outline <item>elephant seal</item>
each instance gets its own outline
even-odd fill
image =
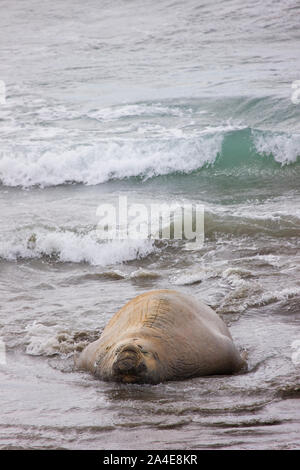
[[[113,316],[103,331],[100,338],[87,346],[75,360],[76,367],[90,371],[97,377],[103,380],[127,383],[150,383],[155,384],[166,381],[184,379],[199,376],[219,374],[229,374],[239,371],[245,364],[234,344],[228,328],[218,315],[209,307],[188,295],[172,290],[155,290],[140,295],[130,301]]]

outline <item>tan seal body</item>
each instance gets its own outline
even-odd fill
[[[227,326],[211,308],[187,295],[173,290],[157,290],[142,294],[130,301],[114,315],[105,328],[100,338],[86,347],[75,361],[77,367],[91,372],[101,379],[129,383],[158,383],[163,381],[184,379],[199,376],[219,374],[231,374],[241,369],[245,364],[234,344]]]

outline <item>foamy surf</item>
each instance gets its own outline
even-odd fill
[[[25,350],[26,354],[36,356],[53,356],[58,354],[63,355],[70,355],[77,351],[82,351],[86,345],[98,338],[101,334],[100,330],[88,331],[72,331],[71,329],[65,328],[59,325],[55,325],[49,326],[35,320],[33,323],[26,326],[26,333],[24,337]]]
[[[154,140],[143,139],[137,140],[123,140],[100,141],[95,144],[84,147],[80,146],[66,150],[58,149],[54,152],[46,150],[42,152],[38,149],[31,149],[27,151],[14,150],[3,152],[0,158],[0,180],[4,185],[25,187],[38,186],[42,187],[59,185],[71,182],[93,185],[103,183],[112,179],[122,179],[132,177],[139,177],[150,178],[154,176],[165,175],[176,172],[189,173],[209,163],[213,163],[221,148],[223,137],[221,133],[215,136],[207,135],[193,139],[178,138]]]
[[[300,365],[300,339],[297,339],[292,342],[291,346],[292,352],[293,350],[291,357],[293,364],[296,366]]]
[[[45,232],[37,231],[33,234],[22,230],[21,236],[16,236],[9,240],[0,242],[0,258],[12,261],[20,259],[37,259],[45,257],[58,262],[87,263],[91,265],[107,266],[121,263],[126,261],[143,258],[154,252],[156,248],[153,240],[114,240],[106,242],[97,239],[97,231],[92,231],[86,234],[82,234],[69,231],[58,230]]]
[[[266,155],[272,155],[276,162],[284,165],[288,164],[295,163],[300,155],[300,134],[296,134],[292,135],[281,133],[276,134],[271,133],[254,131],[253,133],[254,145],[258,153],[263,156]]]
[[[172,116],[181,117],[188,112],[190,114],[192,114],[192,110],[190,107],[188,110],[184,109],[184,110],[179,106],[168,106],[161,103],[139,103],[137,104],[131,104],[117,105],[105,108],[92,110],[87,112],[88,117],[99,120],[108,122],[123,119],[135,117],[143,117],[154,118],[158,116]]]
[[[68,183],[82,183],[88,185],[97,185],[113,179],[122,179],[137,177],[146,179],[171,174],[188,174],[205,168],[224,176],[250,174],[259,178],[279,171],[282,165],[291,165],[296,163],[300,153],[300,135],[266,132],[231,126],[198,130],[196,136],[184,135],[180,129],[171,137],[154,137],[118,139],[98,139],[96,143],[84,144],[55,144],[53,149],[26,144],[10,148],[4,147],[0,156],[0,180],[3,185],[25,187],[39,186],[43,187],[60,185]]]

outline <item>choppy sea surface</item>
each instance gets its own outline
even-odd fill
[[[300,105],[293,83],[300,79],[299,4],[296,0],[272,1],[140,1],[54,0],[50,2],[2,0],[0,22],[0,78],[6,85],[6,104],[0,104],[0,448],[137,449],[295,449],[300,447],[300,250]],[[170,287],[190,294],[212,306],[228,325],[237,346],[247,351],[249,372],[232,376],[204,377],[155,385],[122,385],[105,383],[73,368],[73,354],[98,337],[110,317],[127,301],[146,290]],[[205,215],[205,239],[203,245],[187,248],[185,240],[99,240],[97,208],[101,204],[117,204],[119,196],[127,196],[129,203],[158,204],[202,204]]]

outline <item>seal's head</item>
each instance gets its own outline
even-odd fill
[[[131,338],[116,344],[110,351],[110,361],[112,361],[111,374],[112,374],[111,379],[112,380],[124,383],[157,383],[160,381],[161,371],[161,366],[158,354],[154,349],[153,342],[145,339]]]

